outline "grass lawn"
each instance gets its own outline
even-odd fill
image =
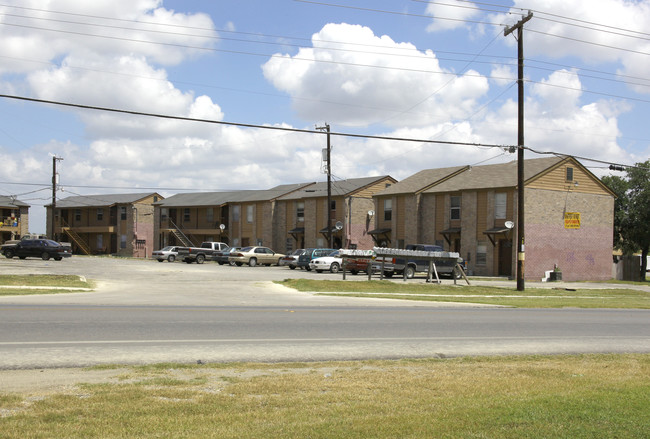
[[[460,358],[453,359],[273,364],[165,365],[115,368],[115,378],[104,383],[71,386],[54,393],[0,394],[0,435],[4,438],[116,438],[121,437],[156,438],[162,437],[253,438],[647,438],[650,425],[650,355],[581,355],[577,356]],[[77,379],[84,380],[82,370]]]
[[[0,275],[0,296],[7,295],[23,295],[46,294],[56,294],[74,292],[79,292],[79,290],[65,288],[83,288],[90,289],[94,288],[94,284],[82,277],[73,275]],[[30,287],[28,288],[10,288],[12,287]]]
[[[531,308],[553,308],[568,307],[591,308],[627,308],[650,309],[650,293],[637,290],[622,288],[592,289],[577,289],[573,291],[562,289],[540,288],[527,288],[522,293],[514,288],[505,288],[489,286],[447,285],[412,283],[404,283],[388,281],[356,281],[352,282],[324,280],[298,279],[288,279],[277,283],[301,291],[331,295],[398,299],[407,300],[474,303]]]

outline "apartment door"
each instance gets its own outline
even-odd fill
[[[498,276],[512,276],[512,241],[504,239],[498,240]]]

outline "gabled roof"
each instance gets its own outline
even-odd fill
[[[13,197],[5,196],[0,195],[0,207],[6,208],[25,207],[29,207],[31,206],[14,198]]]
[[[487,188],[504,188],[517,186],[517,160],[512,162],[501,164],[477,166],[472,167],[465,171],[424,191],[424,193],[430,193],[451,192]],[[526,182],[539,174],[565,160],[557,157],[550,158],[529,159],[524,161],[524,179]]]
[[[152,196],[156,196],[162,198],[157,192],[151,192],[147,193],[121,194],[80,195],[68,197],[60,200],[56,200],[56,208],[72,208],[95,207],[106,207],[118,204],[128,204],[135,203],[145,198]],[[46,205],[46,207],[51,207],[51,203]]]
[[[395,184],[376,194],[376,196],[417,193],[427,189],[433,185],[437,184],[452,176],[470,168],[467,166],[457,166],[455,167],[440,168],[423,170]]]
[[[394,182],[396,180],[387,175],[382,176],[366,177],[335,181],[331,182],[331,196],[347,196],[364,188],[387,178]],[[307,198],[312,198],[327,197],[327,182],[317,182],[279,198],[281,200],[291,200]]]

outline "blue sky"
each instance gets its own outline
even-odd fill
[[[536,151],[551,151],[613,163],[632,164],[650,158],[650,135],[646,116],[650,103],[650,34],[643,31],[650,20],[650,1],[594,0],[467,1],[443,0],[256,1],[68,0],[6,0],[0,4],[0,94],[102,107],[254,125],[264,125],[311,130],[328,122],[334,132],[505,146],[517,144],[516,40],[503,31],[532,10],[533,18],[525,25],[524,46],[526,61],[526,145]],[[61,156],[58,198],[80,194],[144,192],[155,190],[166,196],[185,191],[269,188],[284,183],[323,181],[321,154],[326,139],[319,135],[116,114],[0,98],[0,195],[13,195],[32,205],[30,230],[44,232],[44,205],[51,201],[52,153]],[[426,168],[511,161],[516,157],[502,148],[365,139],[333,136],[332,169],[335,180],[385,174],[401,179]],[[598,176],[610,173],[604,163],[582,160]],[[527,151],[526,158],[540,157]]]

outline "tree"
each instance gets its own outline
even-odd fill
[[[641,251],[641,271],[640,276],[642,280],[646,281],[647,258],[650,251],[650,160],[648,160],[626,169],[626,179],[616,176],[607,176],[602,179],[605,184],[616,193],[617,197],[615,204],[614,229],[614,246],[625,254],[630,254]]]

